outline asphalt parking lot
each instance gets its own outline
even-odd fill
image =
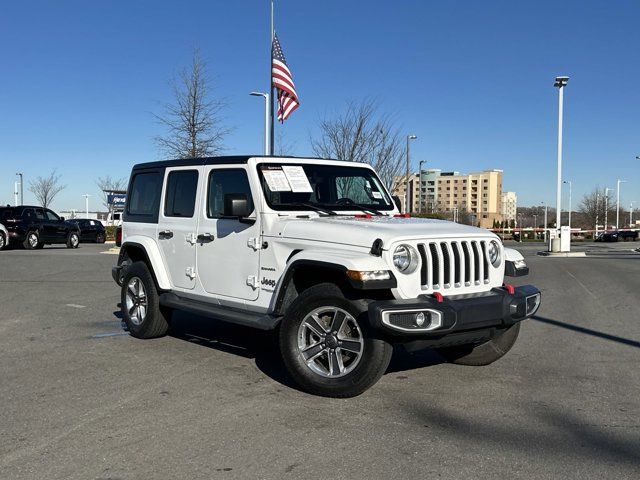
[[[590,251],[586,258],[543,258],[535,256],[540,244],[518,244],[533,271],[528,278],[513,283],[533,283],[543,291],[543,303],[536,319],[525,321],[517,344],[507,356],[489,367],[464,367],[444,363],[434,352],[416,348],[397,348],[389,371],[373,389],[354,399],[342,400],[313,397],[294,389],[280,362],[270,335],[186,315],[176,315],[173,335],[141,342],[122,332],[118,315],[119,290],[109,276],[117,256],[101,253],[109,246],[84,244],[77,250],[50,247],[40,251],[0,251],[0,475],[1,479],[234,479],[364,478],[369,479],[422,478],[638,478],[640,471],[640,255],[631,251],[636,244],[586,245],[574,247]]]

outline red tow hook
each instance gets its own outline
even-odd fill
[[[511,296],[515,294],[515,288],[513,285],[504,283],[503,286]]]
[[[370,214],[366,213],[367,214],[358,214],[354,215],[354,218],[359,219],[370,219],[374,217]]]
[[[434,292],[433,295],[434,298],[436,299],[437,303],[442,303],[443,301],[443,295],[439,292]]]

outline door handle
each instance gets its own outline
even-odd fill
[[[202,233],[204,234],[200,234],[197,236],[197,240],[200,242],[210,242],[214,240],[214,238],[213,234],[209,233]]]
[[[162,230],[164,231],[160,231],[158,235],[159,239],[169,239],[173,237],[173,232],[170,230]]]

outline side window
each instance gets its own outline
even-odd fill
[[[46,218],[43,210],[41,209],[36,209],[35,212],[35,218],[38,220],[45,220],[45,218]]]
[[[55,213],[49,210],[44,210],[46,218],[49,221],[59,221],[60,219]]]
[[[170,217],[193,217],[194,213],[198,179],[198,171],[194,170],[180,170],[170,172],[168,176],[166,189],[164,209],[164,215]]]
[[[35,214],[33,209],[24,209],[22,213],[22,218],[25,220],[34,220],[35,218]]]
[[[220,218],[224,216],[224,199],[226,194],[246,194],[249,204],[249,211],[253,210],[253,205],[252,196],[247,174],[244,169],[221,169],[217,170],[212,170],[209,176],[207,202],[207,216],[210,218]]]
[[[157,215],[159,206],[163,177],[160,172],[149,172],[147,173],[139,173],[134,176],[133,180],[127,208],[129,214],[134,215]]]

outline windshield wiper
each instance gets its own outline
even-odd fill
[[[309,208],[315,211],[331,216],[336,216],[337,213],[329,209],[322,207],[317,204],[310,202],[296,202],[292,203],[287,203],[286,205]]]
[[[387,216],[383,212],[358,203],[347,197],[342,198],[340,203],[336,203],[336,205],[347,205],[355,207],[365,213],[372,213],[378,216]]]

